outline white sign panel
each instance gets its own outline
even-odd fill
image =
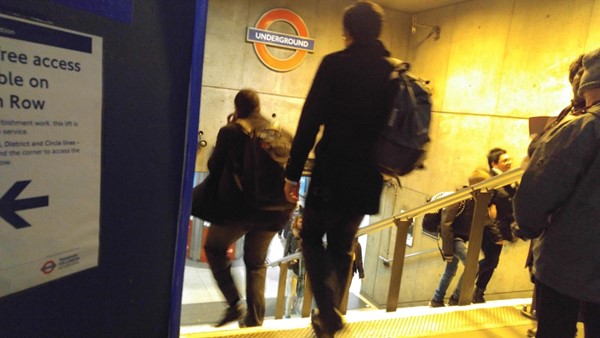
[[[102,38],[12,17],[0,14],[0,297],[63,277],[98,265],[99,237],[101,130],[102,96]]]

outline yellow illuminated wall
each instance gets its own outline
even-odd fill
[[[486,153],[490,148],[498,146],[507,149],[513,158],[513,166],[518,166],[525,155],[529,141],[528,118],[532,116],[555,115],[570,101],[571,92],[567,77],[568,65],[579,53],[600,47],[600,19],[600,0],[473,0],[415,14],[417,23],[440,26],[440,38],[427,37],[431,31],[428,27],[418,26],[415,33],[411,32],[412,14],[389,10],[382,39],[394,55],[411,63],[413,73],[430,81],[434,105],[431,133],[431,143],[425,170],[415,172],[402,179],[402,187],[388,185],[383,194],[381,215],[370,218],[374,220],[423,204],[434,193],[450,190],[467,183],[466,177],[478,166],[486,166]],[[217,132],[233,109],[233,97],[239,89],[249,87],[258,90],[265,115],[276,114],[279,124],[294,132],[303,103],[318,65],[324,55],[342,49],[341,12],[353,1],[339,0],[210,0],[209,5],[201,104],[200,127],[209,145],[199,152],[196,171],[206,171],[206,160],[214,144]],[[256,56],[251,44],[245,42],[246,27],[254,25],[263,12],[276,7],[288,8],[301,16],[308,27],[310,37],[315,39],[315,53],[309,54],[299,67],[289,72],[275,72],[264,66]],[[529,243],[519,242],[505,246],[498,269],[487,292],[494,298],[511,298],[531,295],[532,288],[524,263]],[[439,253],[434,252],[408,259],[404,272],[400,298],[404,304],[424,305],[431,297],[443,268]],[[391,258],[395,229],[388,229],[369,237],[365,261],[366,277],[362,284],[362,293],[377,303],[385,303],[390,270],[382,264],[378,256]],[[413,248],[408,248],[407,255],[437,248],[434,239],[425,239],[420,231],[415,231]],[[290,28],[280,24],[277,28],[284,31]]]
[[[465,178],[476,165],[485,165],[485,153],[492,147],[499,146],[508,149],[513,158],[513,165],[518,165],[523,157],[529,140],[527,119],[531,116],[556,115],[568,104],[572,95],[567,76],[569,63],[580,53],[600,47],[600,20],[592,20],[600,15],[600,1],[584,0],[545,1],[540,0],[479,0],[463,2],[455,5],[416,14],[419,22],[441,26],[440,40],[426,39],[427,29],[421,29],[411,38],[407,60],[412,62],[415,72],[431,81],[434,103],[433,139],[427,171],[406,178],[406,184],[422,192],[431,193],[465,183]],[[426,176],[433,176],[440,179],[421,183]]]
[[[301,109],[320,61],[327,54],[343,49],[341,16],[344,8],[353,2],[346,0],[331,0],[325,1],[313,0],[291,1],[253,0],[210,0],[209,4],[201,101],[200,126],[209,145],[200,151],[197,162],[197,171],[206,171],[206,160],[213,146],[218,129],[225,124],[226,116],[233,111],[233,98],[239,89],[247,87],[258,90],[263,112],[268,117],[275,113],[281,126],[295,132]],[[252,44],[245,41],[247,27],[254,26],[261,15],[271,9],[280,7],[289,9],[301,16],[308,29],[310,38],[315,39],[315,52],[308,55],[300,66],[290,72],[276,72],[262,64],[255,53]],[[410,34],[411,15],[394,11],[386,11],[387,18],[382,39],[395,56],[404,59],[407,53]],[[278,23],[269,28],[282,33],[294,34],[292,28],[284,23]],[[292,52],[270,48],[278,57],[283,58]]]
[[[557,115],[572,97],[568,76],[568,66],[579,54],[600,47],[600,20],[594,20],[600,13],[600,0],[473,0],[416,14],[417,22],[439,26],[441,30],[440,39],[426,38],[431,30],[421,26],[410,38],[407,60],[412,64],[414,73],[431,81],[434,107],[431,135],[432,141],[425,170],[412,173],[403,179],[401,188],[389,186],[384,193],[383,207],[387,216],[400,210],[408,210],[424,203],[428,197],[440,191],[448,191],[467,183],[466,177],[478,166],[487,166],[486,157],[487,150],[497,146],[507,149],[513,158],[513,166],[518,166],[525,155],[529,141],[528,118],[532,116]],[[417,245],[407,250],[407,254],[434,251],[408,259],[403,275],[400,302],[409,305],[423,305],[430,300],[443,269],[435,241],[424,238],[420,231],[416,231],[414,241]],[[530,297],[532,285],[524,265],[529,243],[521,241],[504,246],[499,265],[487,291],[488,299]],[[379,256],[391,258],[390,241],[394,239],[395,229],[369,237],[370,248],[365,259],[366,275],[377,276],[376,280],[364,280],[362,290],[378,303],[386,302],[387,290],[383,281],[389,278],[389,270],[379,263]],[[455,281],[448,290],[453,290]]]

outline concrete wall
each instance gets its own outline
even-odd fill
[[[410,62],[414,74],[431,81],[434,109],[431,131],[432,140],[425,170],[414,172],[402,179],[402,188],[390,183],[383,192],[381,213],[371,218],[372,222],[425,203],[426,199],[437,192],[451,190],[466,183],[466,178],[477,166],[486,166],[486,152],[496,146],[506,148],[513,157],[513,166],[518,166],[525,154],[528,141],[528,117],[542,115],[555,115],[567,104],[571,94],[567,78],[568,64],[580,53],[600,46],[600,21],[591,19],[600,15],[600,0],[474,0],[416,14],[418,24],[438,25],[441,29],[440,40],[429,37],[430,28],[420,26],[411,34],[412,15],[386,10],[387,20],[382,39],[395,56]],[[341,12],[352,1],[340,0],[319,1],[249,0],[210,0],[209,7],[200,124],[209,145],[198,153],[197,171],[206,171],[206,163],[218,131],[233,108],[233,97],[240,88],[249,87],[259,91],[264,115],[275,115],[282,126],[294,132],[302,106],[318,64],[324,55],[342,49]],[[245,42],[246,27],[255,25],[258,18],[266,11],[277,7],[288,8],[299,14],[308,27],[310,37],[316,39],[316,50],[297,68],[288,72],[275,72],[264,66],[255,54],[252,44]],[[430,252],[407,259],[400,296],[401,306],[425,304],[431,297],[444,267],[438,253],[435,239],[422,235],[417,218],[412,245],[406,253]],[[524,263],[529,243],[520,241],[505,246],[499,267],[488,288],[488,299],[530,296],[532,287]],[[387,297],[389,270],[378,257],[392,258],[395,230],[390,228],[368,237],[365,259],[366,276],[362,284],[362,293],[376,304],[384,304]],[[285,32],[285,25],[276,27]]]
[[[409,210],[425,202],[428,197],[440,191],[451,190],[466,183],[466,178],[477,166],[486,166],[486,152],[496,146],[506,148],[513,158],[513,167],[518,166],[525,154],[529,142],[528,117],[543,115],[556,115],[571,99],[571,91],[567,76],[569,63],[580,53],[600,47],[600,21],[591,19],[600,15],[600,0],[576,0],[546,1],[540,0],[477,0],[462,3],[417,14],[417,23],[441,26],[441,39],[426,38],[430,31],[427,27],[418,27],[417,32],[411,36],[407,59],[412,65],[413,72],[430,81],[433,93],[434,111],[431,134],[432,141],[425,170],[413,173],[402,179],[402,189],[390,186],[384,194],[399,196],[394,200],[383,203],[381,216],[389,217],[392,210]],[[529,296],[532,288],[524,263],[529,243],[520,241],[504,246],[499,266],[487,289],[488,299],[509,298]],[[403,276],[400,298],[401,306],[424,304],[431,298],[444,267],[438,252],[413,256],[407,260]],[[369,237],[365,258],[367,278],[363,281],[362,292],[377,304],[385,304],[389,271],[377,256],[392,258],[395,230],[389,229]],[[418,219],[413,248],[407,249],[407,255],[437,249],[434,239],[422,235]],[[448,290],[452,292],[458,277]]]
[[[567,76],[569,63],[580,53],[600,46],[600,21],[591,19],[600,13],[600,0],[564,0],[551,2],[540,0],[480,0],[466,2],[417,14],[417,22],[441,26],[440,40],[424,39],[429,30],[421,28],[412,36],[407,59],[412,63],[414,72],[431,81],[435,113],[432,128],[432,142],[427,163],[428,169],[406,177],[404,185],[429,194],[465,183],[465,179],[476,166],[485,164],[485,154],[491,147],[498,146],[508,149],[514,160],[512,165],[518,165],[525,155],[528,142],[528,117],[542,115],[556,115],[571,99],[571,91]],[[437,177],[427,181],[426,177]]]
[[[233,111],[233,99],[238,90],[246,87],[254,89],[259,92],[263,114],[270,117],[274,113],[281,126],[295,132],[301,109],[320,61],[327,54],[343,49],[341,14],[344,8],[353,2],[346,0],[330,0],[326,1],[310,0],[303,1],[243,0],[210,0],[209,5],[200,116],[200,129],[208,143],[207,147],[201,149],[197,161],[197,171],[206,171],[206,162],[214,143],[219,128],[225,124],[226,116]],[[288,8],[302,17],[308,28],[309,36],[315,40],[315,53],[309,53],[302,64],[294,70],[287,72],[276,72],[263,65],[258,58],[251,43],[245,41],[247,27],[254,27],[259,17],[268,10],[275,8]],[[407,14],[388,10],[382,39],[394,56],[404,59],[407,55],[410,32],[411,17]],[[291,26],[279,22],[271,28],[284,33],[293,33]],[[269,49],[280,57],[285,57],[291,53],[286,51]]]

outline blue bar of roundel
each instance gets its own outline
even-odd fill
[[[99,1],[97,0],[93,1],[71,0],[52,0],[55,2],[82,10],[83,10],[118,21],[125,23],[131,23],[132,19],[133,5],[133,0],[103,0]]]
[[[247,36],[247,40],[251,42],[255,42],[278,46],[293,49],[305,50],[310,52],[314,51],[314,39],[305,38],[298,36],[294,36],[286,34],[282,34],[274,32],[248,27]],[[308,43],[308,47],[298,46],[292,45],[279,42],[263,40],[257,37],[257,33],[262,33],[260,32],[276,36],[288,37],[296,39],[296,40],[305,41]]]
[[[20,40],[77,51],[88,53],[92,53],[92,39],[89,37],[36,25],[0,17],[0,36]]]

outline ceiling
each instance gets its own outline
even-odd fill
[[[466,1],[467,0],[375,0],[375,2],[386,8],[392,9],[404,12],[411,13],[417,13],[422,11],[446,6]]]

